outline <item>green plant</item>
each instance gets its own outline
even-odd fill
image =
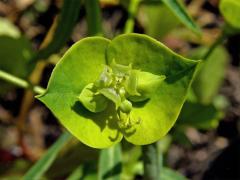
[[[133,179],[136,174],[142,175],[146,179],[186,179],[174,171],[166,167],[162,159],[164,153],[173,139],[188,142],[184,131],[187,126],[205,130],[216,128],[221,118],[224,114],[225,102],[219,105],[219,89],[224,79],[227,64],[228,54],[225,48],[219,45],[228,37],[239,32],[239,1],[229,0],[222,0],[220,4],[220,11],[223,15],[227,23],[221,27],[221,34],[209,48],[199,42],[199,48],[191,50],[188,54],[189,59],[177,54],[155,39],[149,37],[162,38],[182,23],[189,31],[200,37],[202,31],[187,12],[185,7],[181,1],[173,0],[154,0],[150,1],[138,0],[121,1],[127,11],[128,18],[124,27],[120,30],[126,34],[116,36],[111,40],[107,39],[101,22],[102,18],[98,0],[72,1],[64,0],[61,13],[55,22],[56,28],[54,32],[50,32],[50,42],[36,53],[29,47],[29,43],[13,25],[3,21],[2,26],[12,30],[0,31],[0,49],[6,48],[6,51],[0,51],[0,57],[6,60],[0,62],[0,78],[25,89],[30,89],[36,93],[36,97],[48,107],[67,130],[59,138],[49,149],[43,157],[25,174],[24,179],[31,179],[45,177],[50,179],[55,178],[54,174],[50,168],[55,161],[66,162],[65,157],[70,154],[61,151],[64,147],[69,146],[68,152],[73,152],[71,158],[71,166],[57,172],[68,179],[120,179],[123,171],[126,178]],[[53,54],[59,52],[69,39],[78,18],[81,5],[85,8],[88,30],[87,34],[94,37],[83,38],[68,49],[53,70],[47,89],[32,84],[24,80],[40,60],[46,60]],[[80,148],[84,152],[85,145],[90,146],[91,150],[100,149],[96,154],[99,158],[99,163],[79,161]],[[133,33],[136,20],[141,22],[147,35]],[[73,137],[77,138],[79,147],[69,145]],[[13,47],[18,50],[9,57],[9,47]],[[148,17],[148,21],[141,20],[141,12]],[[62,153],[64,158],[57,158],[58,153]],[[12,66],[14,60],[19,68]],[[172,127],[174,127],[170,135],[166,136]]]
[[[111,41],[103,38],[95,37],[82,40],[72,47],[65,55],[56,67],[53,73],[46,91],[43,95],[37,97],[50,108],[66,128],[81,141],[92,147],[99,148],[106,148],[120,141],[123,135],[130,142],[137,145],[142,145],[152,143],[156,141],[165,135],[173,125],[179,113],[184,101],[198,63],[197,61],[189,60],[175,54],[158,42],[144,35],[132,34],[127,34],[118,37]]]

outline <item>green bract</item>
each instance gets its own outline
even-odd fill
[[[157,41],[145,35],[133,34],[126,34],[117,37],[111,41],[101,37],[94,37],[86,38],[73,45],[56,66],[51,76],[46,92],[38,97],[38,98],[49,107],[67,129],[82,142],[92,147],[99,148],[105,148],[117,143],[121,140],[123,136],[130,142],[137,145],[149,144],[155,142],[166,134],[175,122],[186,97],[187,91],[190,86],[198,61],[186,59],[174,53],[169,49]]]

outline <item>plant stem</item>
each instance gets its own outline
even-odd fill
[[[44,93],[45,89],[39,86],[35,86],[29,83],[29,82],[17,77],[10,74],[1,70],[0,71],[0,79],[4,80],[11,83],[15,85],[26,89],[30,89],[34,92],[38,94],[40,94]]]
[[[223,31],[221,34],[210,47],[207,52],[206,52],[202,58],[204,60],[208,59],[208,58],[212,53],[218,45],[219,45],[224,41],[227,36],[227,34]]]
[[[147,145],[143,146],[142,147],[143,160],[144,168],[144,180],[159,180],[160,178],[160,160],[158,150],[157,143]]]
[[[99,5],[99,1],[97,0],[85,0],[85,5],[87,17],[88,33],[89,36],[94,36],[99,35],[97,36],[102,36],[102,32],[101,15],[101,11]]]
[[[134,19],[136,15],[139,3],[140,3],[140,0],[130,0],[130,3],[128,7],[128,18],[125,24],[124,31],[124,33],[129,33],[133,32],[134,28]]]

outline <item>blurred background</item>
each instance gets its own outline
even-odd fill
[[[185,0],[180,2],[199,29],[190,26],[177,16],[175,12],[160,0],[143,0],[139,2],[135,0],[99,0],[100,11],[96,11],[98,18],[93,21],[95,15],[90,13],[95,7],[87,8],[84,1],[76,0],[65,1],[61,0],[0,0],[0,69],[17,77],[27,80],[33,84],[46,88],[52,70],[63,54],[72,44],[85,37],[100,34],[110,39],[120,34],[127,32],[143,33],[155,38],[182,56],[197,59],[205,59],[194,81],[186,102],[175,125],[167,136],[158,143],[163,156],[164,166],[177,171],[179,179],[240,179],[240,141],[239,136],[240,124],[240,32],[231,23],[227,22],[219,8],[220,0]],[[23,176],[27,171],[59,137],[63,129],[51,112],[40,102],[34,98],[34,93],[30,90],[19,88],[8,82],[0,80],[0,179],[17,179]],[[65,179],[81,164],[86,165],[88,173],[92,179],[96,179],[97,162],[99,151],[85,146],[73,138],[62,150],[45,175],[45,179]],[[142,174],[141,153],[140,148],[122,141],[123,156],[122,179],[141,179]],[[96,26],[95,21],[101,21],[101,27]],[[95,27],[95,31],[91,31],[90,26]]]

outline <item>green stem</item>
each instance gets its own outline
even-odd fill
[[[143,160],[144,168],[144,180],[159,180],[160,178],[160,160],[158,150],[157,143],[147,145],[143,146],[142,147]]]
[[[129,33],[133,32],[134,28],[134,19],[136,15],[137,11],[140,1],[141,0],[130,0],[130,3],[128,7],[128,18],[125,24],[124,31],[124,33]]]
[[[42,94],[45,90],[45,89],[39,86],[35,86],[29,83],[29,82],[17,77],[10,74],[1,70],[0,71],[0,79],[4,80],[13,84],[20,87],[27,89],[32,89],[32,91],[38,94]]]
[[[95,35],[101,36],[103,35],[102,32],[101,15],[101,12],[98,0],[85,0],[85,4],[87,19],[88,31],[88,35],[91,36],[97,36]]]
[[[216,47],[222,43],[225,39],[227,36],[227,34],[223,31],[221,34],[210,47],[207,52],[206,52],[202,58],[204,60],[208,59],[208,58],[216,48]]]

